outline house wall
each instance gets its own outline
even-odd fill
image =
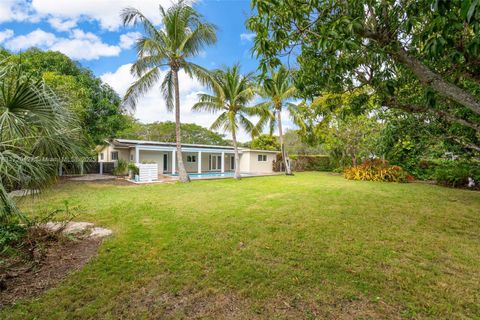
[[[157,163],[158,167],[158,171],[159,173],[163,173],[163,160],[164,154],[165,152],[154,151],[144,150],[140,150],[139,153],[139,162],[142,163]],[[170,156],[169,159],[171,159]]]
[[[273,172],[273,162],[277,154],[268,152],[244,150],[240,155],[240,171],[243,172],[269,173]],[[163,155],[168,154],[167,172],[171,172],[171,166],[172,152],[163,151],[139,150],[139,163],[152,162],[157,163],[159,173],[163,173]],[[135,161],[135,148],[119,148],[117,149],[110,145],[105,145],[98,153],[98,161],[103,162],[111,162],[111,151],[117,151],[120,159],[130,162]],[[183,159],[186,170],[190,173],[194,173],[198,172],[198,162],[187,163],[187,155],[195,155],[198,159],[198,152],[183,152]],[[209,155],[220,155],[222,152],[212,153],[202,152],[202,163],[201,167],[202,172],[209,172]],[[231,158],[235,158],[233,153],[225,153],[224,164],[225,171],[229,171],[233,170],[231,163]],[[258,154],[264,154],[268,157],[266,162],[258,162]],[[104,159],[100,161],[100,153],[104,153]],[[178,169],[178,160],[176,166]]]
[[[242,172],[263,173],[273,173],[273,162],[276,157],[276,153],[263,153],[260,151],[247,151],[242,154],[241,163],[241,168],[240,166]],[[258,161],[258,155],[267,155],[267,161]]]
[[[112,152],[117,151],[118,153],[118,158],[126,161],[130,161],[130,151],[129,149],[121,148],[117,149],[110,145],[106,145],[105,147],[98,152],[97,157],[98,161],[101,162],[109,162],[113,161],[111,155]],[[103,160],[100,159],[100,154],[103,152],[104,156]]]
[[[242,152],[244,153],[240,154],[240,172],[249,172],[250,170],[250,156],[248,152]]]

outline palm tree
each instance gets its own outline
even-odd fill
[[[279,71],[270,70],[270,76],[263,80],[259,89],[260,96],[269,100],[258,105],[260,107],[266,107],[270,110],[269,114],[261,119],[259,125],[263,126],[268,120],[270,129],[270,134],[273,134],[274,129],[278,124],[279,137],[282,155],[286,173],[288,175],[292,175],[290,164],[286,151],[284,143],[282,124],[282,118],[281,116],[285,101],[294,96],[296,90],[292,82],[289,71],[282,65],[278,70]]]
[[[239,153],[237,143],[237,134],[240,127],[250,134],[258,134],[258,128],[246,117],[257,115],[262,115],[262,109],[258,107],[251,107],[246,105],[254,98],[255,93],[252,73],[243,76],[240,72],[240,66],[237,64],[230,68],[228,67],[213,71],[211,78],[213,91],[213,95],[203,93],[199,94],[199,101],[193,106],[192,110],[201,111],[206,111],[214,113],[222,112],[211,126],[212,130],[222,129],[227,132],[231,132],[235,155],[235,170],[234,179],[240,179]]]
[[[137,60],[131,68],[131,73],[138,78],[128,89],[123,102],[128,106],[135,108],[138,99],[153,87],[159,80],[162,75],[161,68],[165,67],[169,68],[161,83],[161,89],[166,102],[166,106],[169,111],[175,109],[176,135],[176,147],[179,177],[180,181],[186,182],[190,180],[183,163],[181,149],[180,101],[178,73],[181,68],[191,77],[195,77],[205,84],[210,74],[203,67],[186,60],[199,54],[203,48],[216,42],[216,27],[203,21],[203,17],[190,6],[181,0],[167,10],[160,6],[160,14],[162,18],[162,28],[156,28],[153,23],[138,10],[133,8],[125,8],[121,14],[124,25],[134,25],[141,24],[146,34],[137,41]]]
[[[0,62],[0,223],[4,223],[13,217],[21,215],[14,202],[7,192],[15,189],[28,188],[33,188],[37,189],[45,187],[54,180],[57,172],[58,166],[62,158],[74,159],[84,155],[83,142],[80,127],[73,114],[63,102],[46,86],[44,82],[25,72],[20,62],[6,60]]]

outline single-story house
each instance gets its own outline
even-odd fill
[[[176,147],[176,143],[166,142],[120,139],[113,139],[97,149],[99,162],[113,162],[122,159],[128,162],[139,163],[158,163],[158,173],[173,174],[177,173]],[[229,146],[191,144],[182,144],[182,154],[184,165],[188,173],[228,172],[235,170],[234,151],[234,147]],[[273,173],[273,163],[279,151],[260,150],[256,150],[245,148],[239,148],[240,162],[240,173],[257,174]]]

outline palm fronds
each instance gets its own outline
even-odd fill
[[[45,84],[41,79],[34,78],[31,74],[27,74],[20,64],[14,64],[6,60],[0,63],[0,205],[0,222],[5,222],[13,216],[20,214],[8,192],[18,188],[33,188],[38,189],[47,186],[55,177],[58,164],[62,158],[75,159],[83,154],[81,130],[73,114],[59,98]]]

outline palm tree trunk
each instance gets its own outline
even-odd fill
[[[177,160],[178,164],[179,182],[189,182],[190,180],[188,175],[184,166],[181,147],[181,134],[180,111],[180,104],[179,89],[178,74],[178,70],[173,69],[174,88],[175,92],[175,124],[176,144]]]
[[[284,161],[285,171],[286,175],[292,175],[290,164],[289,160],[288,160],[286,151],[283,138],[282,120],[281,117],[281,108],[277,108],[278,119],[279,137],[282,155],[283,163]]]
[[[240,170],[240,162],[238,149],[237,144],[235,128],[233,128],[232,133],[232,139],[234,148],[235,156],[235,169],[234,178],[238,180],[241,179]]]

